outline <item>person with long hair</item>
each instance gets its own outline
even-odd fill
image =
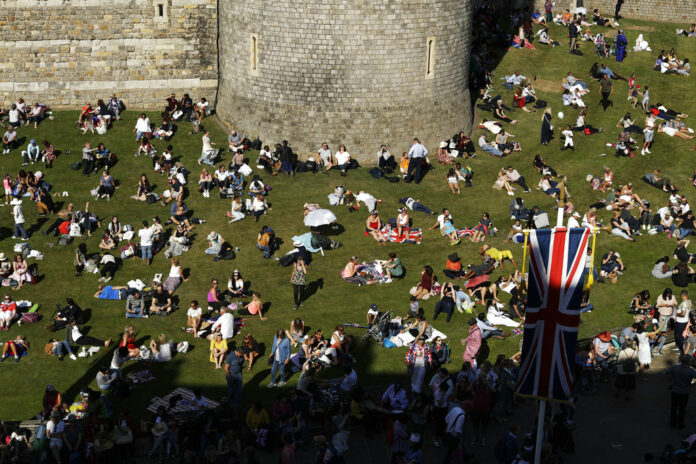
[[[303,303],[303,298],[305,289],[307,272],[307,266],[303,258],[301,256],[297,258],[293,264],[293,269],[290,281],[293,286],[294,308],[292,309],[297,310]]]
[[[414,295],[417,299],[421,299],[432,291],[434,283],[434,273],[433,269],[430,265],[426,265],[423,270],[421,274],[421,280],[417,287]]]

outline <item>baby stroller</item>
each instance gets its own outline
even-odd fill
[[[374,323],[370,326],[362,325],[345,321],[344,322],[344,326],[358,328],[367,328],[367,333],[363,336],[363,340],[367,340],[372,339],[376,341],[380,344],[383,344],[385,339],[389,337],[390,328],[392,324],[393,312],[389,310],[389,312],[380,313],[377,317]]]
[[[598,33],[594,39],[595,49],[596,54],[600,57],[605,58],[610,55],[610,50],[607,45],[603,33]]]

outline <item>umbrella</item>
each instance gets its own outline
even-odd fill
[[[466,282],[465,288],[469,289],[472,288],[476,287],[482,283],[489,281],[489,275],[482,275],[475,277]]]
[[[318,209],[311,212],[304,217],[304,222],[305,226],[316,227],[330,224],[338,219],[332,211],[325,209]]]

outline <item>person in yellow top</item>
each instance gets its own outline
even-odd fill
[[[261,429],[268,429],[270,424],[270,419],[267,411],[263,408],[261,403],[257,401],[254,403],[253,407],[249,409],[246,418],[246,424],[252,432],[256,432]]]
[[[215,363],[216,369],[221,369],[225,359],[228,349],[227,341],[222,336],[221,332],[217,331],[210,343],[210,362]]]
[[[480,247],[480,255],[487,255],[496,260],[502,265],[505,259],[509,259],[512,264],[516,267],[518,267],[514,260],[511,250],[499,250],[490,246],[487,244]]]

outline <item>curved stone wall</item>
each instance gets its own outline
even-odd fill
[[[380,143],[387,143],[395,154],[406,149],[415,135],[433,151],[439,140],[471,126],[471,104],[468,89],[471,0],[295,0],[291,1],[257,0],[223,0],[219,6],[220,43],[220,78],[217,111],[223,122],[251,135],[260,135],[265,144],[288,139],[298,153],[314,152],[324,140],[334,149],[342,142],[357,159],[373,161]]]

